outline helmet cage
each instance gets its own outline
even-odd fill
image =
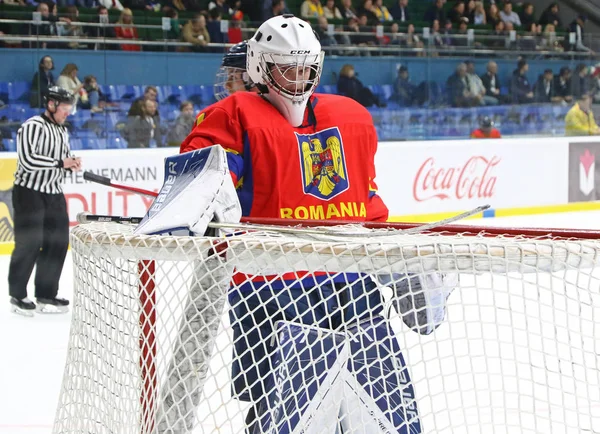
[[[290,100],[303,100],[314,92],[320,80],[321,75],[324,52],[310,55],[263,53],[259,53],[259,65],[263,83],[270,89]]]
[[[249,91],[254,85],[245,69],[246,68],[241,68],[226,66],[222,66],[217,73],[213,87],[215,97],[217,101],[221,100],[238,91]]]

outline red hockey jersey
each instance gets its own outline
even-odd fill
[[[325,220],[326,219],[360,221],[386,221],[388,216],[388,209],[376,192],[374,159],[377,147],[377,135],[369,112],[358,103],[345,97],[334,95],[313,95],[302,126],[293,128],[274,106],[255,93],[238,92],[201,112],[192,131],[181,145],[181,153],[218,144],[227,151],[229,167],[238,192],[244,216]]]

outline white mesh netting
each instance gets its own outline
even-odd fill
[[[71,236],[75,278],[75,296],[68,354],[54,431],[63,434],[306,433],[533,433],[600,432],[600,242],[594,240],[439,234],[406,235],[374,230],[359,236],[344,236],[254,231],[217,238],[133,236],[129,226],[113,224],[89,224],[76,227]]]

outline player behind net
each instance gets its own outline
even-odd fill
[[[230,48],[223,58],[220,68],[216,75],[214,87],[214,94],[217,102],[232,94],[239,91],[256,91],[256,88],[252,82],[246,70],[246,64],[247,42],[243,41]]]
[[[374,276],[346,273],[313,273],[303,272],[269,276],[235,275],[228,296],[233,334],[234,355],[232,368],[233,394],[237,399],[251,402],[252,406],[246,417],[246,431],[253,434],[267,432],[335,432],[421,432],[413,389],[401,351],[384,316],[381,283],[395,289],[395,306],[405,323],[420,333],[430,333],[443,321],[446,298],[454,286],[448,278],[437,274],[418,276]],[[377,193],[374,162],[377,145],[377,135],[369,112],[355,101],[341,96],[314,94],[321,75],[324,53],[310,24],[291,15],[282,15],[264,22],[247,44],[247,73],[259,92],[236,92],[201,112],[191,133],[180,146],[182,153],[220,145],[226,152],[227,164],[244,216],[326,220],[333,219],[351,222],[386,221],[388,209]],[[323,375],[336,369],[345,382],[337,393],[326,393],[335,385],[323,382]],[[325,353],[324,359],[298,357],[307,351],[311,354]],[[367,374],[358,368],[369,361]],[[281,332],[274,341],[276,326]],[[347,336],[355,336],[350,345]]]

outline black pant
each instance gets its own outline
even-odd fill
[[[11,257],[9,272],[9,295],[19,299],[27,297],[27,287],[34,265],[37,265],[35,280],[35,298],[56,298],[60,278],[69,243],[69,221],[64,194],[48,194],[18,186],[14,186],[12,196],[14,211],[14,225],[15,247]]]

